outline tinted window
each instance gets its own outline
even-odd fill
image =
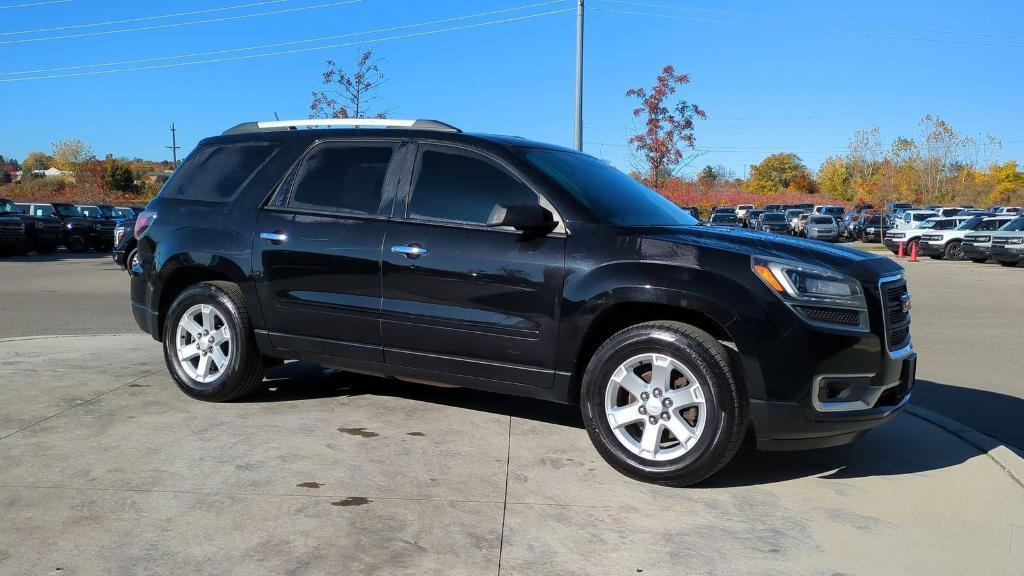
[[[956,221],[952,220],[938,220],[932,229],[939,230],[948,230],[953,229],[957,226]]]
[[[323,144],[313,149],[304,161],[296,177],[290,202],[291,206],[317,209],[336,210],[366,214],[377,214],[381,198],[384,181],[393,151],[391,146],[356,146],[340,144]]]
[[[980,223],[974,230],[981,231],[993,231],[998,229],[1008,221],[1000,219],[993,219],[991,220],[985,220]]]
[[[834,222],[833,218],[829,217],[824,217],[821,216],[817,217],[810,218],[810,224],[833,224]]]
[[[1024,230],[1024,218],[1018,218],[1005,225],[1004,227],[999,230],[1003,231],[1020,231]]]
[[[54,212],[53,207],[49,205],[34,205],[32,208],[32,215],[37,216],[51,216]]]
[[[759,219],[766,222],[781,222],[785,220],[784,215],[780,213],[766,213],[761,215]]]
[[[166,183],[160,193],[160,197],[182,199],[194,199],[216,201],[229,201],[235,197],[242,186],[271,155],[277,149],[273,144],[262,142],[248,142],[244,143],[205,146],[194,151]]]
[[[547,175],[586,206],[598,220],[607,223],[626,226],[653,225],[695,225],[697,220],[664,197],[604,162],[588,155],[570,151],[522,148],[517,151],[525,160]]]
[[[539,199],[527,186],[499,167],[481,158],[455,153],[427,150],[422,153],[418,167],[415,185],[409,206],[410,217],[482,224],[486,223],[494,207],[499,204],[510,205],[536,205]]]
[[[710,221],[713,223],[737,223],[738,219],[734,214],[728,214],[720,213],[712,216]]]

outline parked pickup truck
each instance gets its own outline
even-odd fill
[[[791,449],[841,445],[895,417],[907,402],[914,387],[916,359],[910,335],[910,294],[902,269],[892,258],[777,234],[701,225],[690,214],[603,161],[573,150],[514,137],[466,134],[442,122],[418,120],[312,120],[247,123],[201,141],[137,221],[138,257],[131,274],[131,305],[137,324],[162,344],[169,374],[185,394],[205,401],[226,401],[253,393],[269,363],[292,359],[419,382],[427,381],[579,405],[584,425],[599,454],[622,473],[648,482],[684,486],[711,476],[732,458],[750,427],[761,449]],[[382,408],[381,419],[402,418]]]

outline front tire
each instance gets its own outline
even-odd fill
[[[706,332],[680,322],[661,321],[639,324],[616,333],[595,352],[585,372],[581,393],[581,409],[585,426],[597,450],[610,465],[626,475],[641,481],[674,486],[687,486],[702,481],[716,472],[732,458],[744,438],[748,421],[746,401],[740,385],[734,376],[725,348]]]
[[[946,245],[944,252],[944,257],[946,260],[957,261],[963,260],[963,255],[961,245],[961,243],[957,241],[953,241]]]
[[[184,290],[171,306],[164,324],[163,338],[165,361],[171,374],[179,388],[190,397],[210,402],[224,402],[244,396],[252,392],[262,382],[264,366],[256,345],[241,291],[236,284],[218,281],[199,283]]]
[[[85,253],[89,248],[89,244],[87,239],[83,234],[77,233],[73,233],[67,237],[66,244],[69,251],[73,253]]]

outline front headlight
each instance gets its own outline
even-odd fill
[[[1016,237],[1012,238],[1008,238],[1008,244],[1024,244],[1024,237]]]
[[[792,305],[819,305],[866,310],[867,306],[863,290],[859,282],[855,279],[822,267],[796,262],[754,256],[752,260],[752,270],[769,288],[785,302]]]

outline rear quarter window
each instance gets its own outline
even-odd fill
[[[243,187],[277,150],[277,145],[267,142],[245,142],[203,146],[195,150],[167,182],[159,194],[162,198],[228,202],[234,199]]]

